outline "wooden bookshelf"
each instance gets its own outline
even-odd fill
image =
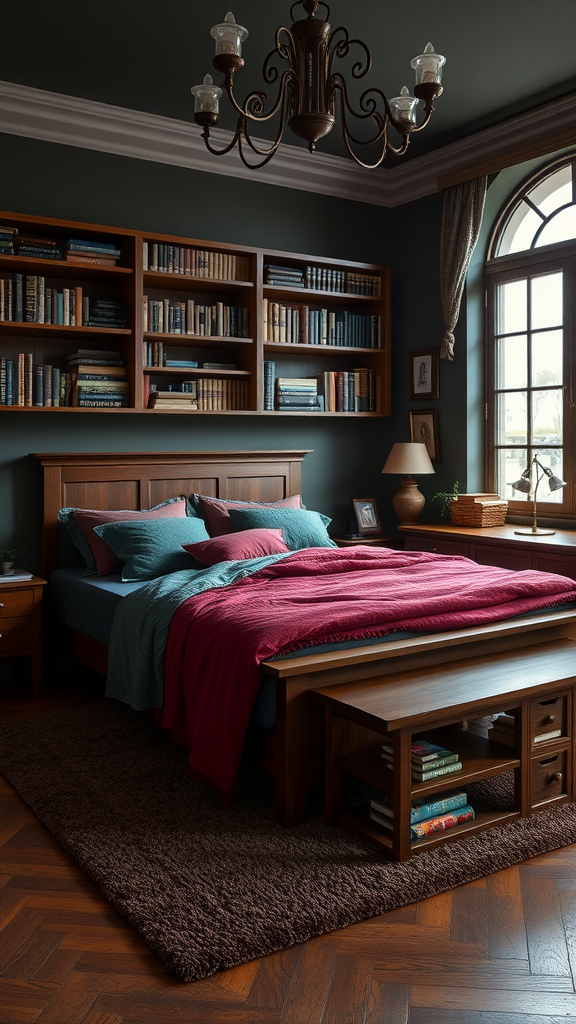
[[[0,211],[0,227],[16,228],[19,235],[56,240],[65,252],[69,239],[83,239],[96,245],[111,242],[121,253],[114,266],[22,255],[0,250],[0,281],[4,281],[0,307],[0,356],[17,364],[19,353],[31,354],[34,366],[55,367],[63,374],[69,371],[68,357],[78,350],[120,351],[130,389],[127,407],[80,407],[68,405],[31,404],[29,387],[24,405],[18,403],[18,388],[13,387],[13,404],[0,403],[2,411],[150,413],[305,416],[385,416],[390,414],[390,271],[380,266],[129,229]],[[264,361],[275,363],[275,377],[317,378],[321,389],[329,375],[346,374],[350,383],[350,411],[312,411],[266,408]],[[323,310],[326,322],[372,324],[374,336],[367,345],[358,334],[351,345],[345,335],[332,342],[325,337],[314,344],[295,335],[290,341],[269,339],[263,314],[267,301],[297,310]],[[149,409],[149,389],[179,391],[182,380],[210,380],[245,380],[247,389],[246,409]],[[91,304],[97,299],[122,303],[127,317],[126,326],[87,326],[79,312],[71,322],[41,322],[48,308],[43,290],[26,312],[26,281],[43,278],[42,288],[55,292],[73,289]],[[264,283],[270,264],[309,275],[306,287]],[[22,275],[24,315],[36,316],[35,321],[14,320],[14,275]],[[372,406],[359,393],[359,370],[372,384]],[[194,367],[171,367],[163,364],[169,358],[199,363]],[[212,320],[198,331],[197,309]],[[357,290],[365,279],[376,294],[363,294]],[[203,366],[204,361],[228,365],[210,369]],[[149,317],[154,303],[154,330]],[[144,320],[145,295],[148,312]],[[47,313],[55,321],[57,313]]]

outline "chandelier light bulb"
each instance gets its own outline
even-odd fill
[[[248,31],[243,27],[236,23],[234,13],[228,12],[225,17],[224,22],[213,26],[211,30],[211,34],[215,40],[215,55],[226,54],[241,57],[241,45],[248,35]]]
[[[392,114],[395,120],[408,125],[415,124],[416,117],[415,108],[420,99],[411,96],[407,87],[403,85],[399,96],[391,98],[390,103]]]

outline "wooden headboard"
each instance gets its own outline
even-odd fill
[[[301,461],[310,450],[290,451],[272,451],[112,453],[43,453],[34,455],[42,464],[44,485],[43,544],[43,571],[46,576],[59,567],[59,532],[58,509],[68,507],[109,510],[125,509],[136,510],[152,507],[169,498],[182,494],[190,496],[195,492],[214,497],[243,500],[272,502],[301,492]]]

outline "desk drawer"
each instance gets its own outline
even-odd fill
[[[418,538],[407,538],[407,549],[450,555],[458,555],[469,556],[469,546],[467,543],[454,541]]]
[[[33,590],[30,588],[11,591],[6,586],[0,589],[0,619],[11,618],[27,615],[31,615],[33,611]]]
[[[567,795],[567,762],[568,753],[566,750],[531,759],[532,791],[532,808],[554,801]]]
[[[9,655],[17,651],[27,650],[31,650],[33,646],[33,620],[31,617],[19,618],[5,619],[0,622],[0,657]]]
[[[541,743],[547,743],[551,740],[569,735],[567,719],[568,693],[563,693],[532,701],[531,706],[531,733],[532,743],[539,747]]]

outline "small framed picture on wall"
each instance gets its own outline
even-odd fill
[[[411,386],[411,399],[435,399],[439,397],[439,354],[438,349],[431,349],[411,353],[410,358]]]
[[[436,409],[431,410],[410,411],[410,419],[411,441],[425,443],[431,461],[436,462],[440,461],[439,447],[438,414]]]
[[[375,499],[353,499],[353,505],[357,522],[358,530],[358,534],[362,535],[381,534],[381,528]]]

